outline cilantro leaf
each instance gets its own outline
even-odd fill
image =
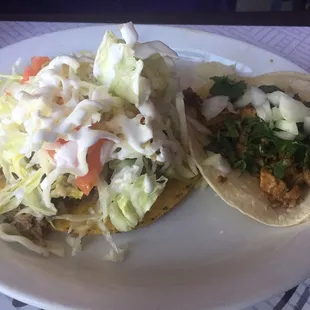
[[[278,139],[276,142],[278,147],[278,151],[281,156],[290,157],[292,157],[297,151],[300,147],[300,144],[296,141],[286,140]]]
[[[306,150],[303,162],[303,166],[308,168],[310,163],[310,149],[309,146]]]
[[[210,94],[213,96],[228,96],[231,102],[232,101],[233,102],[237,100],[241,97],[243,96],[247,87],[246,83],[243,81],[235,81],[230,79],[226,76],[222,77],[215,76],[210,79],[214,81],[214,83],[210,90]]]
[[[227,118],[224,122],[224,124],[227,130],[227,136],[231,137],[232,138],[238,138],[239,134],[238,129],[238,124],[235,120]]]
[[[242,172],[246,171],[247,165],[246,161],[243,159],[241,160],[240,160],[234,163],[233,166],[233,167],[242,171]]]
[[[263,138],[272,140],[277,137],[275,137],[272,130],[269,126],[269,124],[265,122],[261,119],[257,117],[253,117],[249,118],[244,119],[244,125],[248,127],[249,131],[248,135],[249,137],[249,141],[251,141]]]
[[[270,93],[277,91],[282,91],[283,93],[282,89],[281,89],[278,87],[274,85],[261,85],[259,88],[265,93],[267,94]]]
[[[285,170],[291,165],[291,161],[287,160],[283,160],[276,163],[273,168],[273,174],[276,178],[280,180],[284,178],[285,174]]]

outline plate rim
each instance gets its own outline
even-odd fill
[[[268,53],[283,61],[287,62],[296,67],[297,70],[302,73],[310,73],[298,65],[282,56],[261,47],[248,42],[233,38],[220,34],[202,30],[198,29],[187,28],[183,25],[179,26],[178,25],[142,24],[135,24],[135,26],[138,30],[139,33],[139,27],[146,27],[156,29],[165,28],[182,31],[190,33],[191,32],[195,33],[199,35],[211,35],[223,40],[229,41],[235,44],[251,47],[261,52]],[[77,27],[61,30],[54,31],[36,36],[31,37],[0,48],[0,52],[13,48],[17,45],[22,43],[24,44],[33,40],[47,38],[54,35],[58,33],[69,33],[73,31],[82,30],[82,29],[87,30],[103,28],[114,28],[119,26],[119,24],[113,23],[108,24],[104,23],[88,26],[83,26]]]

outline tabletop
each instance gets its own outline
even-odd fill
[[[270,51],[282,56],[310,72],[310,27],[277,27],[255,26],[217,26],[183,25],[179,27],[185,27],[220,34],[229,37],[241,40]],[[0,22],[0,48],[31,37],[47,33],[73,28],[89,26],[92,24],[76,23],[29,22],[6,22]],[[293,288],[288,291],[264,301],[246,309],[247,310],[292,310],[310,309],[310,278]],[[4,295],[0,294],[0,309],[9,310],[19,309],[26,310],[38,310],[17,300],[12,299]]]

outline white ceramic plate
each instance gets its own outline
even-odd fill
[[[155,310],[159,309],[180,310],[193,310],[222,308],[239,309],[287,289],[310,275],[310,228],[308,223],[297,227],[277,229],[264,226],[244,216],[221,201],[212,190],[203,191],[195,191],[175,210],[147,228],[117,236],[116,240],[118,244],[129,243],[130,249],[126,261],[118,264],[100,261],[98,257],[102,255],[107,248],[102,238],[93,238],[85,246],[84,252],[77,256],[60,259],[53,257],[47,259],[33,254],[16,245],[1,243],[0,260],[0,290],[6,294],[33,305],[48,309],[64,309]],[[289,70],[303,72],[300,68],[280,57],[247,44],[212,34],[183,29],[157,26],[137,26],[141,41],[160,39],[172,47],[183,57],[193,60],[219,60],[227,64],[237,63],[241,72],[258,74],[279,70]],[[96,50],[107,27],[117,31],[115,26],[99,26],[54,33],[27,40],[0,50],[0,72],[9,72],[11,66],[19,56],[28,61],[32,55],[56,55],[84,50]],[[179,67],[187,81],[191,79],[189,61],[183,62]]]

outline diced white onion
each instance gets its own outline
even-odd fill
[[[228,107],[229,99],[229,97],[225,96],[216,96],[214,97],[213,97],[203,101],[202,108],[202,113],[205,117],[207,121],[211,120],[212,119],[221,113],[224,109]]]
[[[288,96],[286,94],[281,91],[274,91],[276,92],[269,93],[267,96],[267,97],[271,104],[277,107],[278,107],[280,102],[280,98]]]
[[[275,122],[275,127],[284,131],[290,133],[294,135],[298,135],[298,128],[296,124],[296,123],[284,120],[280,120]]]
[[[266,102],[267,97],[265,93],[260,89],[252,86],[250,89],[252,98],[252,102],[251,102],[254,107],[258,107],[264,105]]]
[[[277,107],[273,107],[272,110],[272,119],[275,121],[282,120],[283,118],[279,108]]]
[[[230,172],[231,168],[229,164],[220,154],[216,154],[209,152],[209,154],[208,158],[201,164],[207,166],[211,166],[220,171],[224,174],[226,174]]]
[[[235,109],[231,102],[228,102],[227,108],[229,112],[235,114],[237,114],[240,113],[236,110]]]
[[[256,110],[257,116],[264,120],[266,122],[268,122],[272,120],[272,113],[269,101],[267,99],[264,104],[256,107]]]
[[[301,102],[293,99],[288,96],[283,96],[280,98],[279,107],[280,111],[284,119],[288,121],[297,122],[303,122],[305,117],[310,115],[310,109],[307,107]]]
[[[294,140],[296,137],[297,136],[288,132],[282,131],[275,131],[273,132],[275,136],[279,137],[280,139],[287,140]]]
[[[252,104],[255,108],[262,105],[266,102],[267,96],[262,90],[257,87],[251,86],[244,94],[241,98],[234,103],[234,106],[237,108],[242,108],[249,104]]]

